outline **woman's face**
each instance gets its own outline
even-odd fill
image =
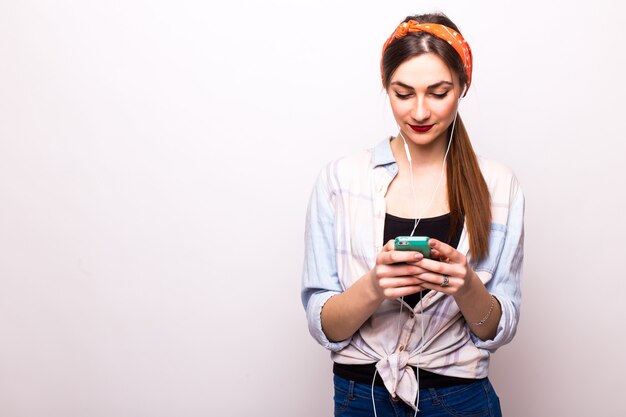
[[[427,53],[412,58],[402,63],[395,71],[392,76],[387,90],[390,100],[393,115],[406,140],[418,145],[432,145],[438,142],[447,144],[447,129],[454,120],[461,91],[458,78],[438,56],[431,53]]]

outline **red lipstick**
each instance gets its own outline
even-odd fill
[[[429,131],[434,125],[435,124],[430,124],[432,125],[409,125],[415,132],[422,133]]]

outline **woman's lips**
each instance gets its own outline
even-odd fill
[[[422,133],[429,131],[434,125],[435,124],[430,124],[432,125],[409,125],[415,132]]]

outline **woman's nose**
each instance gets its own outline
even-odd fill
[[[414,119],[418,122],[422,121],[426,121],[430,116],[430,111],[424,99],[424,98],[417,97],[415,101],[414,107],[412,115]]]

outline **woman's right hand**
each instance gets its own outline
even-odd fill
[[[412,275],[422,273],[426,271],[415,264],[423,259],[422,253],[410,251],[396,251],[394,247],[394,241],[389,241],[377,256],[375,266],[344,291],[329,298],[322,308],[321,315],[322,328],[328,340],[335,342],[349,338],[368,320],[386,298],[394,299],[420,291],[422,281]]]
[[[394,245],[394,241],[390,240],[383,248],[376,258],[376,264],[370,272],[370,277],[372,281],[372,285],[381,297],[393,299],[412,294],[424,289],[419,285],[423,282],[414,275],[425,271],[415,264],[424,258],[421,253],[412,251],[396,251]]]

